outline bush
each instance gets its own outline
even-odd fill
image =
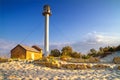
[[[88,55],[84,55],[83,54],[82,59],[87,59],[91,57]]]
[[[106,57],[108,55],[112,54],[112,52],[106,52],[102,54],[101,57],[102,58]]]
[[[53,49],[55,50],[51,50],[50,56],[59,57],[61,54],[59,50],[57,49]]]
[[[114,57],[113,62],[116,64],[120,64],[120,57]]]
[[[95,56],[97,55],[97,51],[93,48],[94,49],[90,49],[90,56],[96,57]]]
[[[66,46],[62,48],[61,53],[62,51],[62,57],[63,55],[67,56],[71,56],[72,52],[73,52],[72,47],[68,46]]]
[[[120,51],[120,46],[119,44],[116,48],[116,51]]]
[[[74,58],[80,58],[81,57],[81,53],[73,52],[72,52],[70,56]]]

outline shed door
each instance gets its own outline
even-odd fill
[[[32,60],[34,60],[34,53],[31,54]]]

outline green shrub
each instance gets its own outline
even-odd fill
[[[70,56],[74,58],[81,58],[81,53],[76,52],[72,52]]]
[[[73,52],[72,47],[68,46],[66,46],[62,48],[61,53],[62,51],[62,56],[71,56],[72,52]]]
[[[61,54],[59,50],[58,49],[54,49],[53,51],[52,49],[50,55],[55,57],[59,57]]]
[[[84,55],[83,54],[82,59],[87,59],[91,57],[88,55]]]

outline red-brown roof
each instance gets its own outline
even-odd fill
[[[27,46],[20,44],[18,45],[20,46],[26,50],[36,52],[40,52],[40,51],[34,48]],[[42,50],[42,49],[41,48],[41,50]]]

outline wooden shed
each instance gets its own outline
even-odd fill
[[[30,60],[35,60],[43,58],[42,57],[42,49],[37,46],[33,46],[31,47],[19,44],[16,46],[16,47],[11,50],[11,58],[16,58]]]

